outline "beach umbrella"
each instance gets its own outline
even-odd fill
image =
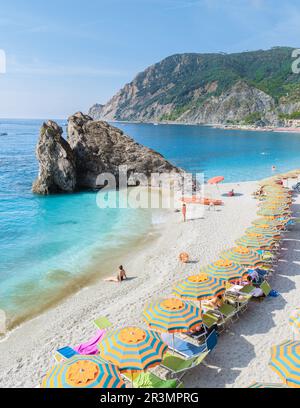
[[[244,266],[249,268],[252,267],[257,267],[263,263],[263,262],[260,256],[254,251],[246,247],[242,246],[237,246],[239,247],[234,247],[221,253],[220,257],[223,259],[227,259],[231,260],[236,263]]]
[[[269,228],[274,228],[283,229],[284,227],[284,226],[288,220],[276,219],[277,218],[273,219],[259,218],[254,220],[253,219],[252,223],[254,226],[267,225],[271,227]]]
[[[190,303],[182,301],[181,299],[173,298],[167,298],[169,299],[155,301],[146,306],[143,313],[144,319],[151,329],[163,332],[174,333],[187,332],[196,328],[197,327],[202,325],[202,313],[200,308]]]
[[[125,388],[125,384],[120,376],[119,371],[115,365],[105,362],[97,356],[93,356],[75,355],[64,362],[54,365],[45,376],[42,382],[41,388]]]
[[[292,327],[294,331],[295,332],[300,333],[300,308],[296,308],[291,314],[289,319],[289,323]]]
[[[257,213],[257,215],[267,217],[277,217],[284,214],[290,214],[289,210],[283,210],[277,209],[279,210],[271,209],[260,209]]]
[[[300,388],[300,341],[295,341],[288,340],[276,346],[271,347],[271,359],[269,364],[272,369],[280,376],[284,383],[290,387],[296,388]]]
[[[210,299],[218,295],[221,295],[225,293],[225,288],[224,281],[210,275],[201,273],[197,275],[187,277],[183,280],[176,283],[173,289],[174,294],[175,294],[183,299],[201,301],[206,299]]]
[[[262,234],[254,233],[248,233],[250,234],[246,234],[236,241],[237,245],[246,247],[254,249],[268,248],[268,249],[272,247],[274,244],[274,240],[270,238],[266,237]]]
[[[288,212],[290,211],[290,206],[285,204],[277,204],[265,202],[260,205],[260,210],[264,210],[277,211],[281,213]]]
[[[208,180],[207,183],[210,184],[218,184],[223,181],[224,181],[224,177],[222,176],[218,176],[214,177]]]
[[[160,364],[168,347],[162,340],[158,333],[150,330],[146,330],[138,327],[126,327],[121,329],[117,329],[111,332],[106,334],[103,340],[98,345],[101,358],[110,362],[118,367],[120,371],[128,371],[132,373],[136,371],[146,370]]]
[[[275,228],[271,228],[269,225],[265,224],[261,224],[261,225],[254,227],[250,227],[246,229],[245,233],[248,235],[253,233],[256,234],[262,234],[264,237],[276,239],[280,239],[280,232]]]
[[[240,279],[245,275],[247,275],[247,271],[239,264],[235,264],[232,260],[226,259],[220,259],[215,262],[209,264],[201,269],[201,273],[206,273],[218,278],[218,279],[228,281]]]
[[[258,388],[262,389],[269,388],[287,388],[286,386],[282,384],[268,383],[261,383],[257,382],[246,388]]]

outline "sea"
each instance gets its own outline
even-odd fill
[[[39,196],[31,193],[31,186],[38,173],[38,165],[35,154],[35,148],[43,120],[1,119],[0,125],[0,309],[5,311],[9,328],[37,314],[54,303],[65,294],[69,294],[87,284],[90,272],[96,278],[104,273],[108,264],[117,269],[117,259],[148,234],[154,224],[160,222],[161,215],[147,209],[102,209],[97,206],[97,193],[91,192],[45,196]],[[161,153],[174,164],[192,173],[203,173],[205,179],[215,176],[225,176],[225,182],[237,182],[256,180],[273,175],[272,166],[276,166],[276,172],[283,172],[300,167],[300,134],[216,129],[208,126],[139,124],[133,123],[113,123],[137,141]],[[60,125],[66,130],[66,120],[56,120]]]

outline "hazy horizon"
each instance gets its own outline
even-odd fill
[[[276,0],[142,0],[91,0],[88,8],[84,8],[78,0],[65,0],[63,4],[57,0],[42,4],[37,0],[30,0],[25,4],[20,0],[12,2],[3,0],[0,21],[0,49],[5,50],[7,62],[7,73],[0,75],[1,98],[0,103],[0,118],[5,119],[43,119],[48,118],[65,119],[78,110],[85,112],[95,103],[105,103],[121,88],[135,77],[137,73],[172,54],[193,52],[197,53],[238,52],[266,49],[276,46],[287,46],[296,47],[300,37],[300,8],[296,0],[288,0],[283,4]]]

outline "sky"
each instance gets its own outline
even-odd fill
[[[79,110],[86,112],[93,103],[105,103],[126,83],[130,82],[138,72],[172,54],[188,52],[236,52],[248,50],[267,49],[273,46],[285,46],[300,47],[300,0],[91,0],[84,2],[77,0],[0,0],[0,49],[6,54],[6,73],[0,73],[0,118],[65,118]]]

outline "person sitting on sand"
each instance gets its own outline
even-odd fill
[[[228,192],[228,196],[231,197],[232,197],[236,194],[234,194],[234,190],[232,188],[232,190]]]
[[[118,277],[110,277],[105,279],[105,281],[110,282],[122,282],[122,281],[127,279],[126,273],[122,265],[119,266],[119,270],[117,276]]]

